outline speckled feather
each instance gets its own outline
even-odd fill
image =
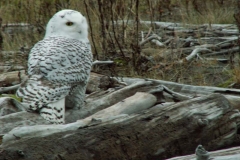
[[[92,62],[91,48],[87,36],[87,24],[86,20],[79,12],[71,10],[62,10],[54,15],[47,25],[47,31],[43,40],[34,45],[29,55],[28,66],[28,79],[22,83],[16,94],[18,96],[23,98],[23,103],[28,110],[39,112],[43,118],[53,123],[64,123],[65,101],[71,101],[71,105],[74,107],[80,108],[84,99],[86,86],[90,73]],[[74,26],[64,26],[68,21],[73,22]]]
[[[84,43],[78,40],[61,37],[52,37],[50,36],[39,42],[35,45],[31,52],[29,56],[28,67],[28,74],[31,75],[38,74],[45,76],[48,80],[52,82],[72,84],[81,82],[85,82],[88,78],[91,67],[92,61],[92,56],[91,51],[88,46],[89,44]]]

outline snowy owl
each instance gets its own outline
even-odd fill
[[[79,108],[83,106],[87,81],[88,81],[92,64],[92,58],[91,47],[88,38],[88,26],[86,18],[78,11],[70,10],[63,10],[56,13],[50,20],[47,25],[44,39],[35,44],[31,50],[29,55],[28,66],[28,78],[24,81],[16,92],[17,96],[22,98],[22,103],[26,108],[27,110],[39,112],[42,117],[52,123],[59,124],[64,123],[65,116],[65,103],[67,100],[68,107]]]

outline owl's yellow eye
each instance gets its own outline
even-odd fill
[[[73,24],[73,22],[66,22],[67,27],[68,26],[72,26]]]

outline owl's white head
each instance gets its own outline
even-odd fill
[[[47,25],[46,30],[45,38],[51,36],[62,36],[70,38],[76,39],[87,42],[89,41],[88,38],[88,26],[86,18],[79,12],[78,11],[66,9],[67,10],[62,10],[56,13],[50,20]]]

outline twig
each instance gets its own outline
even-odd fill
[[[122,46],[119,42],[119,39],[116,34],[114,22],[114,18],[113,15],[114,17],[113,9],[110,9],[111,15],[112,28],[113,32],[114,39],[120,51],[121,55],[125,58],[125,55],[123,51],[122,50],[123,47]],[[113,2],[111,1],[110,0],[111,8],[113,8]]]
[[[164,91],[174,97],[172,98],[176,100],[182,100],[180,101],[190,99],[194,97],[185,95],[175,92],[167,87],[163,85],[162,84],[163,90]]]
[[[150,34],[152,30],[152,28],[151,26],[148,32],[148,33],[145,38],[149,38],[148,37]]]
[[[213,61],[224,62],[222,63],[227,62],[229,61],[229,59],[223,58],[222,58],[205,58],[203,59],[209,61]]]
[[[105,58],[107,50],[106,47],[106,35],[105,26],[104,26],[105,24],[104,19],[103,6],[103,2],[100,0],[98,0],[98,7],[99,15],[99,19],[101,26],[101,40],[102,48],[104,55]]]
[[[226,43],[238,42],[236,41],[238,41],[238,37],[235,38],[237,39],[232,39],[224,41],[225,42],[221,42],[217,44],[215,45],[217,46],[221,46]]]
[[[101,61],[95,60],[92,65],[101,64],[113,64],[115,62],[113,61]]]
[[[90,33],[93,45],[93,46],[96,56],[97,60],[99,58],[95,43],[93,36],[93,32],[92,28],[91,19],[89,15],[88,8],[88,3],[87,5],[86,0],[84,0],[85,9],[86,11],[89,23]]]
[[[142,30],[141,33],[141,41],[144,41],[144,34]]]
[[[167,87],[161,84],[162,85],[159,85],[153,89],[148,93],[150,93],[155,95],[157,93],[165,91],[167,93],[173,97],[171,98],[175,101],[180,101],[187,100],[193,98],[193,96],[189,96],[185,95],[175,92]],[[151,81],[155,81],[153,80],[148,80]]]

